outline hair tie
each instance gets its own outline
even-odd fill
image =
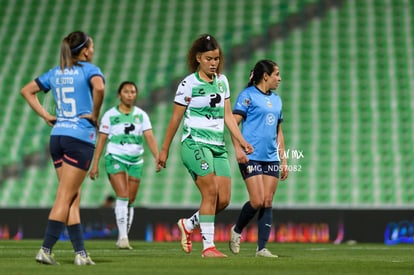
[[[86,37],[84,41],[80,44],[77,46],[73,48],[71,48],[71,52],[74,53],[81,49],[81,48],[85,46],[89,39],[88,35],[85,35]]]
[[[250,82],[253,78],[254,76],[254,70],[251,70],[249,78]]]

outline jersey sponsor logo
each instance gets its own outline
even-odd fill
[[[216,105],[220,103],[222,98],[221,98],[220,94],[214,93],[216,94],[211,94],[210,97],[210,107],[214,107],[212,108],[216,107]]]
[[[125,123],[124,126],[125,126],[124,131],[125,134],[131,134],[129,133],[135,130],[135,125],[131,123]]]
[[[276,120],[274,114],[270,113],[268,115],[267,113],[266,120],[266,125],[274,125]]]
[[[65,68],[63,72],[61,71],[63,70],[56,70],[54,74],[56,75],[54,76],[61,75],[79,75],[79,71],[76,69],[71,69]]]

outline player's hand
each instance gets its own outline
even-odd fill
[[[159,163],[159,157],[158,155],[155,159],[155,168],[156,172],[157,172],[161,171],[162,167]]]
[[[53,116],[49,114],[47,114],[44,118],[45,122],[50,126],[53,127],[56,122],[57,119],[56,116]]]
[[[243,164],[248,163],[249,159],[245,152],[244,153],[244,149],[240,148],[235,150],[237,162]]]
[[[240,144],[244,151],[246,155],[250,154],[254,152],[254,150],[253,146],[251,146],[248,142],[247,143],[244,139]]]
[[[98,167],[95,167],[93,166],[90,171],[89,174],[89,176],[91,180],[95,180],[99,175],[99,172]]]
[[[281,165],[280,166],[281,177],[280,178],[282,181],[287,179],[288,177],[289,169],[288,171],[288,166],[286,162],[287,161],[283,161]]]
[[[78,117],[82,118],[87,119],[89,122],[97,128],[98,128],[98,118],[96,117],[92,114],[85,114]]]
[[[165,150],[161,150],[159,155],[157,159],[156,158],[156,162],[157,170],[159,167],[160,171],[162,168],[166,168],[166,164],[168,157],[168,152]]]

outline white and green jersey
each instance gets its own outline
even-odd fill
[[[127,164],[136,164],[143,163],[142,155],[144,151],[143,142],[143,132],[152,128],[149,118],[146,112],[135,106],[134,107],[132,113],[126,114],[120,112],[118,106],[116,106],[108,110],[102,117],[99,131],[108,135],[108,141],[106,149],[106,154],[111,154],[116,159]]]
[[[217,75],[211,83],[202,80],[196,72],[186,77],[178,86],[174,101],[179,104],[187,107],[184,117],[182,141],[190,136],[196,141],[216,145],[224,145],[224,100],[230,97],[230,91],[228,81],[225,75]]]

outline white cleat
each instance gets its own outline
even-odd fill
[[[233,254],[238,254],[240,250],[240,246],[241,234],[237,233],[234,231],[235,225],[231,227],[230,233],[229,248]]]
[[[54,255],[53,254],[49,254],[47,253],[41,248],[37,254],[35,258],[35,260],[39,263],[50,265],[59,265],[59,263],[54,259]]]
[[[91,261],[93,260],[88,256],[85,257],[80,255],[81,254],[76,254],[74,262],[74,264],[79,266],[88,265],[95,265],[95,262]]]
[[[265,248],[261,249],[262,250],[256,252],[256,257],[263,257],[274,258],[278,258],[278,255],[272,254],[268,249]]]
[[[130,246],[128,238],[125,237],[118,240],[116,244],[119,249],[127,249],[131,250],[134,249]]]

